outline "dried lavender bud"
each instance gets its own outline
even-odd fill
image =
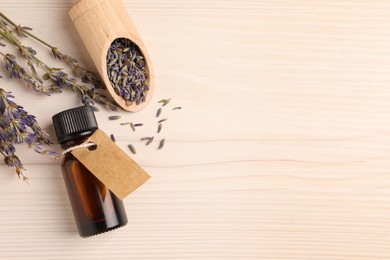
[[[140,127],[144,125],[142,123],[138,123],[133,125],[136,127]]]
[[[131,121],[130,125],[134,133],[136,131],[135,126]]]
[[[158,103],[162,103],[162,106],[165,106],[170,103],[171,99],[172,98],[167,98],[169,99],[163,99],[159,101],[158,102]]]
[[[175,107],[171,110],[181,110],[183,108],[181,107]]]
[[[115,143],[116,141],[116,139],[114,135],[112,133],[110,136],[112,141]]]
[[[132,123],[128,122],[124,122],[124,123],[119,124],[123,126],[124,125],[130,125]]]
[[[149,145],[153,142],[154,138],[154,137],[153,137],[149,138],[149,139],[146,144],[147,147]]]
[[[158,126],[157,134],[158,133],[160,133],[162,129],[162,125],[161,122]]]
[[[159,124],[168,120],[169,119],[164,118],[166,119],[160,119],[162,120],[158,121]]]
[[[109,119],[110,120],[117,120],[121,118],[121,116],[115,115],[114,116],[110,116]]]
[[[158,149],[160,149],[160,150],[164,147],[165,143],[165,139],[162,139],[160,142]]]
[[[162,109],[163,108],[160,108],[157,110],[156,117],[159,117],[161,115]]]
[[[136,150],[132,144],[129,144],[128,147],[133,154],[136,154]]]
[[[144,137],[139,140],[143,141],[147,141],[151,139],[151,137]]]

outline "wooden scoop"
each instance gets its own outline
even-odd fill
[[[125,110],[133,112],[139,111],[145,107],[150,101],[154,92],[154,87],[155,83],[154,74],[150,58],[140,37],[126,10],[125,6],[121,0],[78,0],[71,9],[69,14],[102,79],[107,89],[114,100]],[[147,94],[146,100],[138,105],[135,104],[128,106],[125,101],[121,96],[117,95],[111,85],[107,72],[106,58],[108,50],[112,43],[116,38],[126,38],[130,40],[138,46],[145,60],[146,66],[146,72],[148,83],[150,89]]]

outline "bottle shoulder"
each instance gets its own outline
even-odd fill
[[[82,164],[78,161],[78,160],[73,154],[69,153],[67,153],[67,155],[66,153],[62,159],[61,163],[61,167],[65,167],[66,165],[78,163]]]

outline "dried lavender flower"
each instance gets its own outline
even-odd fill
[[[153,137],[149,138],[150,139],[146,142],[146,146],[150,145],[153,141],[154,139],[154,137]]]
[[[111,139],[115,144],[116,140],[116,139],[114,135],[112,133],[110,136]]]
[[[160,150],[164,147],[165,143],[165,139],[162,139],[160,142],[158,149],[160,149]]]
[[[158,102],[158,103],[162,103],[162,106],[165,106],[170,103],[171,99],[172,98],[167,98],[169,99],[163,99],[159,101]]]
[[[102,83],[98,76],[94,73],[79,65],[79,62],[75,59],[69,55],[63,54],[59,51],[57,47],[54,47],[48,44],[44,44],[47,46],[52,49],[51,50],[53,56],[62,61],[63,61],[69,65],[73,70],[81,79],[83,83],[92,83],[96,88],[100,88],[102,87]]]
[[[163,119],[162,119],[158,121],[159,124],[168,120],[167,118]]]
[[[114,40],[109,49],[106,57],[107,73],[109,79],[112,87],[117,95],[121,96],[125,101],[127,105],[137,104],[138,105],[146,100],[146,96],[149,90],[147,74],[146,73],[145,61],[140,50],[136,44],[125,38],[119,38]]]
[[[172,110],[181,110],[183,108],[181,107],[176,107],[172,108]]]
[[[162,109],[163,108],[160,108],[157,110],[156,117],[159,117],[161,115]]]
[[[10,93],[0,88],[0,153],[3,155],[5,164],[10,167],[14,167],[18,176],[23,178],[23,180],[27,180],[27,177],[23,175],[24,168],[22,163],[19,158],[15,154],[16,150],[14,144],[26,144],[30,147],[34,148],[34,151],[43,155],[56,155],[53,151],[43,149],[41,145],[50,145],[51,143],[45,130],[41,128],[36,120],[35,116],[31,115],[21,106],[10,100],[15,97]]]
[[[10,74],[10,78],[16,78],[22,80],[26,85],[30,89],[36,92],[41,93],[46,95],[50,95],[53,93],[59,93],[62,91],[58,88],[51,87],[50,88],[46,88],[42,85],[43,81],[37,74],[34,66],[29,60],[28,64],[32,73],[32,75],[26,72],[26,71],[22,66],[18,64],[14,55],[10,54],[5,54],[0,51],[0,55],[4,57],[3,58],[4,65],[6,69]]]
[[[160,133],[162,129],[162,123],[159,123],[157,133]]]
[[[16,33],[24,37],[30,37],[35,40],[50,48],[52,53],[54,57],[68,64],[73,70],[82,80],[82,82],[87,83],[91,83],[97,88],[101,88],[102,84],[100,79],[96,75],[96,74],[79,65],[78,61],[74,58],[68,55],[61,53],[58,48],[51,45],[38,37],[31,32],[32,28],[15,24],[14,22],[2,13],[0,11],[0,17],[10,24],[15,28]]]
[[[136,131],[135,126],[131,121],[130,125],[133,131]]]
[[[60,87],[64,85],[70,88],[73,92],[78,93],[81,97],[86,96],[97,103],[104,105],[108,109],[114,111],[118,111],[119,107],[105,96],[101,94],[93,89],[92,90],[83,85],[78,84],[76,80],[72,78],[66,73],[60,70],[56,69],[48,68],[47,72],[42,79],[47,80],[51,80],[54,84],[56,86]],[[86,104],[85,102],[82,103]]]
[[[133,154],[136,154],[137,153],[136,150],[132,144],[129,144],[128,147]]]
[[[121,116],[115,115],[113,116],[109,116],[109,120],[118,120],[122,117]]]
[[[45,73],[42,78],[45,80],[49,80],[53,83],[48,89],[47,87],[49,93],[54,93],[61,92],[61,86],[67,86],[74,92],[80,95],[84,104],[91,104],[89,103],[85,103],[85,96],[89,97],[89,101],[94,101],[102,105],[111,110],[116,111],[120,108],[111,100],[104,95],[100,93],[94,88],[91,89],[84,85],[77,83],[76,80],[60,69],[50,67],[36,56],[36,52],[31,47],[23,46],[19,39],[16,36],[14,32],[7,27],[7,23],[0,19],[0,38],[5,40],[16,47],[25,58],[26,58],[30,68],[35,65],[45,71]],[[60,54],[58,51],[54,51],[57,58],[62,55],[62,57],[72,63],[77,61],[68,56]],[[19,30],[26,34],[43,43],[44,42],[27,31],[24,27],[19,27]],[[24,74],[17,66],[13,71],[13,76],[20,76]],[[14,23],[7,18],[4,14],[0,13],[0,17],[13,25],[17,27]],[[34,86],[34,83],[31,83],[31,79],[27,76],[24,80]],[[40,83],[39,77],[34,78]],[[35,70],[35,68],[31,70]]]

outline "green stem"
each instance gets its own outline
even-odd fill
[[[7,28],[3,25],[0,24],[0,28],[3,30],[0,30],[0,35],[6,40],[12,44],[13,44],[19,49],[23,56],[27,56],[26,58],[33,61],[36,64],[47,71],[49,71],[51,70],[49,66],[45,64],[45,63],[35,56],[24,53],[23,54],[23,49],[25,48],[12,32]]]
[[[17,25],[11,20],[1,12],[0,13],[0,17],[7,21],[9,23],[13,26],[18,30],[19,30],[25,34],[38,41],[50,48],[54,48],[55,47],[51,45],[41,39],[22,27]]]

